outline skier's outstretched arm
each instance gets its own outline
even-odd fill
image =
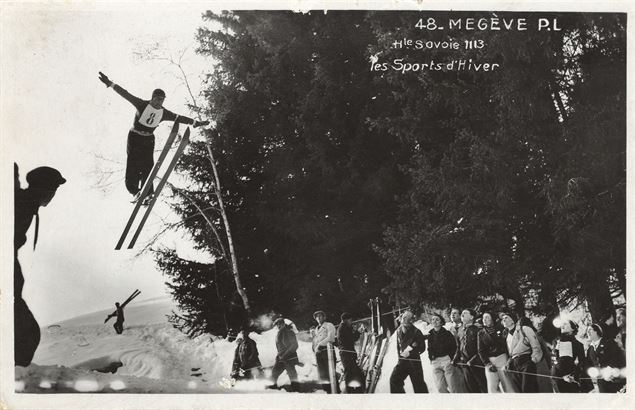
[[[164,111],[164,120],[169,121],[174,121],[181,124],[191,124],[195,128],[199,126],[204,126],[209,124],[209,121],[197,121],[193,119],[186,116],[176,114],[166,109]]]
[[[138,109],[139,109],[143,106],[144,102],[143,100],[131,94],[126,90],[116,84],[111,80],[103,73],[99,71],[99,80],[103,83],[109,88],[111,88],[121,96],[128,101]]]

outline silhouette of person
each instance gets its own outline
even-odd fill
[[[123,306],[121,306],[119,302],[116,302],[115,305],[116,309],[113,313],[109,314],[104,322],[105,324],[111,317],[117,317],[116,321],[113,326],[117,334],[122,334],[123,330],[124,317]]]
[[[18,166],[14,163],[15,222],[14,227],[14,357],[16,366],[28,366],[31,362],[40,340],[40,330],[37,321],[22,297],[22,292],[25,281],[18,258],[18,251],[26,242],[26,234],[35,215],[34,250],[37,242],[39,226],[39,208],[47,206],[55,195],[58,187],[66,182],[58,170],[44,166],[36,168],[29,172],[26,177],[28,188],[24,189],[20,187]]]

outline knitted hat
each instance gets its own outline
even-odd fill
[[[161,97],[165,98],[166,96],[165,92],[161,89],[155,89],[152,94],[152,98],[157,97]]]
[[[45,166],[43,166],[34,169],[27,173],[26,178],[30,188],[42,188],[57,189],[57,187],[65,183],[67,179],[64,179],[59,171],[53,168]]]

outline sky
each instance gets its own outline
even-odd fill
[[[111,306],[127,297],[135,288],[143,291],[139,299],[166,295],[165,278],[156,267],[150,254],[138,256],[137,251],[161,226],[162,218],[169,218],[168,208],[157,204],[134,250],[115,251],[114,247],[133,207],[123,182],[126,154],[126,139],[135,111],[134,107],[98,80],[98,71],[103,72],[134,95],[148,100],[154,87],[165,89],[167,96],[164,106],[177,113],[188,115],[186,91],[173,66],[161,61],[139,59],[136,52],[158,44],[161,56],[177,55],[182,50],[186,50],[182,64],[195,90],[200,90],[202,73],[211,69],[211,62],[194,53],[196,28],[205,24],[202,19],[203,8],[170,7],[166,4],[127,5],[63,4],[18,4],[3,6],[1,26],[2,63],[1,68],[1,143],[5,169],[3,173],[3,223],[3,237],[11,238],[12,213],[5,202],[11,195],[10,169],[15,161],[19,166],[22,187],[26,187],[25,173],[38,166],[47,165],[58,169],[68,182],[59,188],[56,196],[46,208],[40,208],[40,228],[37,249],[32,248],[33,223],[19,255],[25,278],[24,298],[40,324],[44,325]],[[156,149],[162,147],[172,123],[163,123],[156,131]],[[173,234],[163,242],[190,252],[187,241]],[[7,286],[7,274],[12,268],[9,258],[3,257],[3,286]],[[3,250],[7,256],[11,251],[4,240]]]

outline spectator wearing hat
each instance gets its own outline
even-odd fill
[[[615,393],[620,391],[625,385],[625,379],[621,377],[621,369],[625,367],[625,357],[623,352],[612,338],[604,338],[604,329],[598,324],[592,324],[587,330],[587,336],[590,343],[586,355],[586,368],[595,367],[599,372],[599,376],[597,380],[598,389],[600,393]]]
[[[429,332],[428,339],[428,355],[430,360],[438,393],[460,393],[465,391],[463,380],[463,376],[460,370],[452,365],[452,358],[456,350],[456,340],[450,331],[443,327],[445,324],[445,320],[440,314],[433,314],[431,320],[432,328]]]
[[[467,391],[470,393],[487,393],[487,383],[483,367],[484,365],[478,353],[478,333],[480,329],[474,324],[476,313],[473,309],[464,309],[461,314],[461,320],[463,325],[458,329],[456,338],[457,344],[457,348],[453,359],[453,363],[459,366],[463,374]]]
[[[326,392],[331,394],[331,390],[329,374],[328,349],[329,343],[333,344],[335,341],[336,333],[335,326],[331,323],[326,321],[326,315],[324,311],[318,310],[312,315],[318,324],[312,332],[312,343],[313,351],[315,354],[318,372],[319,381]]]
[[[554,391],[564,393],[577,393],[581,392],[581,388],[580,379],[585,361],[584,348],[581,342],[577,340],[576,336],[578,332],[578,324],[571,320],[564,320],[560,328],[561,335],[554,342],[553,356],[555,361],[550,373],[553,377]]]
[[[259,354],[256,343],[249,335],[249,329],[245,327],[236,339],[237,345],[235,351],[231,377],[238,379],[254,379],[261,374],[261,363],[259,359]]]
[[[345,311],[341,316],[341,322],[337,330],[337,339],[339,350],[340,358],[344,371],[344,379],[346,387],[346,392],[351,393],[363,393],[365,390],[365,381],[360,368],[357,364],[357,354],[355,350],[355,343],[361,333],[357,330],[353,329],[351,315]]]
[[[516,392],[525,393],[538,393],[537,369],[536,365],[542,358],[542,349],[535,333],[531,327],[522,325],[520,320],[518,320],[516,315],[510,312],[507,312],[502,315],[502,323],[505,328],[502,335],[505,339],[509,358],[508,360],[507,367]]]
[[[210,121],[199,122],[185,116],[175,114],[162,106],[166,96],[164,91],[160,89],[155,89],[150,100],[144,100],[133,95],[112,81],[104,74],[99,71],[99,80],[132,104],[136,109],[133,125],[128,134],[127,147],[127,158],[125,180],[127,190],[135,197],[134,201],[142,199],[147,204],[152,193],[152,188],[147,198],[139,198],[140,191],[154,164],[153,156],[155,139],[154,131],[162,121],[175,121],[186,124],[191,124],[195,127],[207,125]]]
[[[18,258],[18,251],[26,242],[26,235],[35,215],[34,250],[37,242],[39,227],[39,217],[38,212],[40,207],[46,207],[54,197],[59,186],[66,182],[58,170],[45,166],[36,168],[25,175],[29,186],[24,190],[20,186],[18,165],[14,164],[14,190],[15,194],[14,244],[14,350],[15,364],[19,366],[28,366],[31,362],[40,340],[40,327],[22,296],[22,292],[24,285],[24,278]]]
[[[286,370],[291,382],[292,389],[298,391],[297,374],[295,367],[299,362],[297,354],[298,344],[296,335],[290,326],[286,324],[284,318],[277,318],[273,324],[278,330],[276,337],[276,343],[277,353],[271,376],[273,384],[266,387],[269,388],[278,388],[277,381],[282,372]]]

